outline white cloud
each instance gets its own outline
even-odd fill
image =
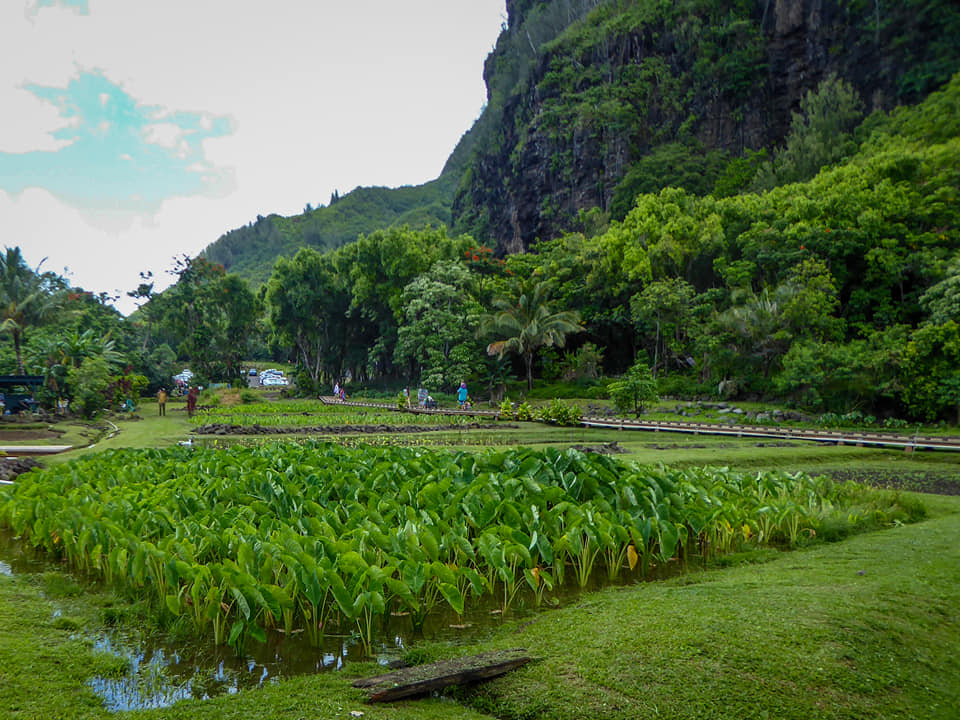
[[[70,141],[55,138],[53,133],[59,129],[69,127],[73,121],[63,119],[52,105],[43,102],[34,95],[21,88],[7,88],[6,92],[0,91],[0,105],[3,109],[3,125],[0,134],[0,152],[25,152],[33,150],[55,151],[69,145]]]
[[[144,129],[144,141],[151,144],[154,144],[171,149],[175,148],[180,140],[181,134],[181,128],[176,125],[169,123],[161,123],[148,126]]]

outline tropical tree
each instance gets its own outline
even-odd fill
[[[684,352],[686,343],[688,329],[691,323],[692,310],[695,293],[693,286],[678,277],[673,279],[656,281],[646,286],[643,291],[631,298],[631,310],[635,322],[642,328],[653,326],[654,332],[652,374],[656,377],[659,364],[662,360],[665,370],[669,365],[668,354],[678,355]]]
[[[800,113],[793,113],[790,133],[786,139],[785,147],[777,153],[773,160],[762,165],[754,182],[758,189],[768,189],[787,183],[809,180],[823,167],[837,161],[856,150],[852,135],[852,131],[863,116],[863,104],[854,88],[843,79],[831,73],[818,87],[816,91],[809,91],[800,101]]]
[[[718,316],[718,324],[733,335],[738,352],[742,357],[755,359],[759,363],[764,377],[767,377],[774,362],[789,349],[792,338],[783,317],[784,312],[782,298],[774,291],[765,287],[758,295],[748,291],[735,293],[734,298],[738,303]]]
[[[429,272],[418,277],[405,288],[402,296],[403,312],[394,359],[399,366],[406,364],[419,373],[421,382],[426,386],[451,388],[465,378],[474,374],[481,364],[482,351],[475,340],[478,317],[482,309],[471,293],[471,275],[461,263],[436,262]]]
[[[579,312],[555,309],[550,299],[551,282],[534,279],[517,280],[511,288],[511,295],[498,297],[493,300],[494,311],[480,317],[480,335],[500,338],[490,343],[487,348],[488,354],[502,356],[508,353],[515,353],[521,357],[525,365],[528,390],[532,388],[532,370],[534,359],[541,348],[554,346],[563,347],[567,336],[581,331]]]
[[[369,326],[373,336],[373,342],[366,345],[368,352],[367,367],[380,374],[391,374],[399,324],[404,316],[403,297],[404,289],[419,276],[427,272],[437,261],[456,262],[472,241],[467,237],[449,238],[445,229],[413,230],[406,226],[375,231],[342,248],[336,253],[338,261],[344,261],[350,278],[351,306],[350,313],[361,317]]]
[[[9,334],[13,340],[18,371],[23,375],[24,369],[22,350],[24,334],[27,329],[38,324],[51,315],[60,302],[57,291],[63,287],[63,280],[51,273],[42,274],[32,269],[26,264],[19,247],[9,248],[0,257],[0,333]]]
[[[335,257],[330,254],[322,255],[312,248],[301,248],[293,258],[279,258],[266,288],[265,300],[269,313],[270,324],[278,340],[284,345],[294,348],[300,367],[317,391],[324,374],[336,378],[341,377],[349,339],[360,322],[360,317],[348,317],[351,300],[344,273],[339,272]]]
[[[948,265],[945,277],[926,291],[921,298],[922,305],[929,310],[931,322],[941,324],[951,321],[960,322],[960,255],[956,255]]]
[[[657,400],[657,382],[650,368],[642,358],[637,358],[636,362],[621,379],[611,383],[608,387],[608,391],[618,411],[623,412],[634,412],[638,417],[645,403]]]
[[[179,350],[194,366],[201,375],[211,379],[232,379],[238,375],[249,337],[256,323],[258,306],[256,298],[245,282],[236,275],[226,274],[224,268],[200,258],[183,258],[175,271],[179,278],[176,285],[150,301],[159,303],[164,325],[179,339]]]

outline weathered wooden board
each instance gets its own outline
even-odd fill
[[[0,451],[10,456],[49,455],[68,451],[72,449],[72,446],[62,445],[6,445],[0,447]]]
[[[494,651],[425,665],[406,668],[382,675],[356,680],[352,686],[368,690],[368,702],[386,702],[428,693],[454,685],[473,683],[496,677],[528,663],[531,659],[522,648],[504,651]]]

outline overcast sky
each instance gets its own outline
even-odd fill
[[[481,67],[505,21],[505,0],[33,0],[0,0],[0,247],[20,245],[29,264],[66,275],[73,286],[125,296],[118,306],[126,312],[133,308],[124,294],[138,285],[140,271],[151,270],[162,285],[175,255],[195,255],[225,232],[271,212],[289,216],[360,186],[416,185],[437,177],[449,153],[479,114],[486,99]]]

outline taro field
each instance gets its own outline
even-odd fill
[[[0,522],[24,542],[135,599],[147,601],[158,621],[242,650],[249,642],[263,642],[269,629],[303,633],[316,646],[332,628],[355,633],[368,651],[382,622],[392,613],[409,614],[416,629],[435,611],[462,613],[473,603],[494,601],[505,614],[517,603],[538,606],[565,585],[584,587],[599,575],[613,582],[625,575],[637,578],[671,561],[681,566],[764,545],[787,547],[843,535],[861,528],[918,519],[924,510],[893,493],[801,474],[641,466],[602,455],[575,451],[512,449],[472,453],[420,448],[356,446],[310,441],[225,449],[187,448],[110,451],[21,476],[15,485],[0,491]]]
[[[273,428],[289,427],[292,431],[297,428],[321,426],[344,428],[380,425],[389,426],[421,426],[439,429],[456,429],[476,422],[475,418],[465,416],[401,413],[383,409],[351,406],[327,405],[319,401],[303,400],[285,400],[278,402],[220,406],[201,410],[194,415],[192,422],[196,425],[226,424],[247,427],[256,425]]]

